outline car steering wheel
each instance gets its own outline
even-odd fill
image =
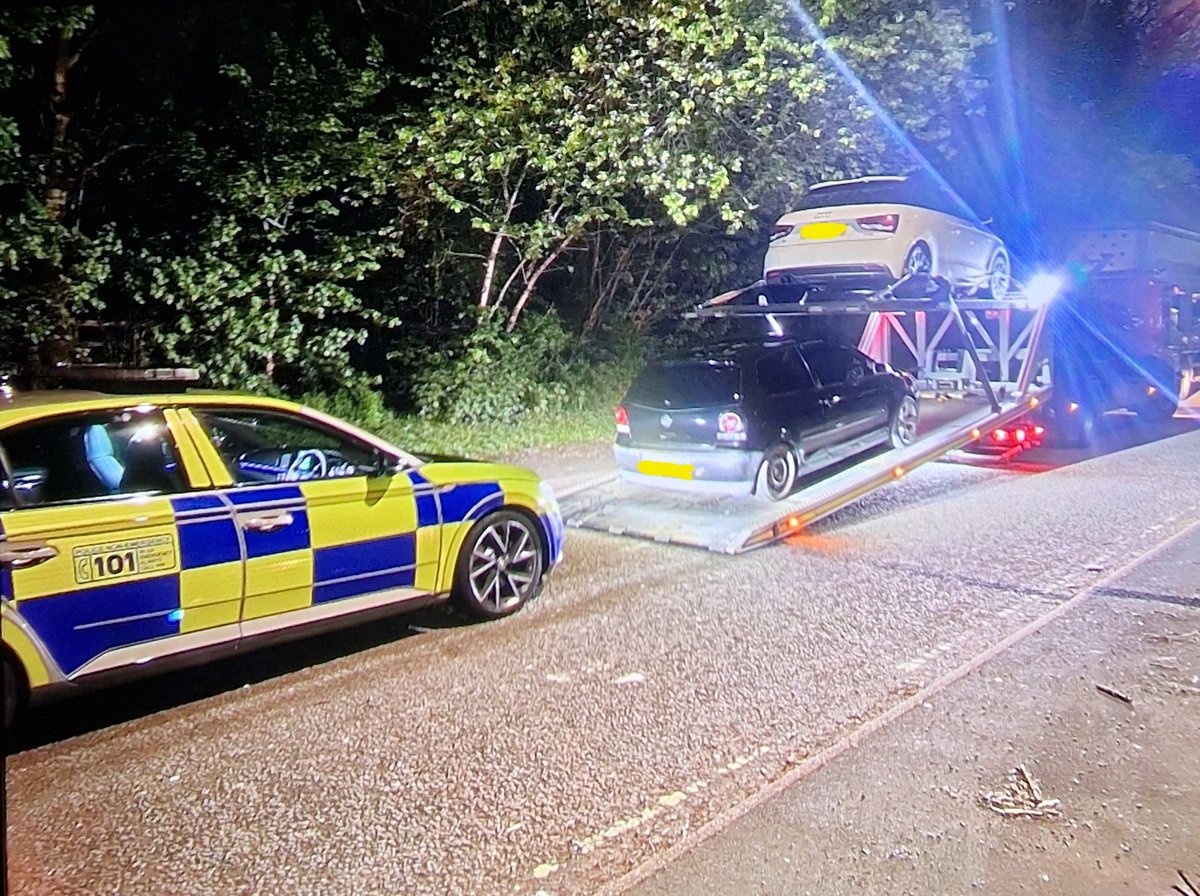
[[[289,465],[285,474],[285,481],[298,481],[325,477],[327,473],[327,462],[323,452],[313,449],[299,449]]]

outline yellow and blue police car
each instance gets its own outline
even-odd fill
[[[343,421],[287,401],[229,394],[188,393],[138,397],[48,390],[0,397],[0,548],[5,726],[26,700],[38,701],[76,685],[204,658],[267,636],[288,636],[452,598],[474,617],[495,618],[513,613],[538,592],[545,574],[561,560],[563,522],[551,487],[531,471],[507,465],[464,461],[425,461]]]

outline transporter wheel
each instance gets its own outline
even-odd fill
[[[490,514],[476,523],[469,532],[458,557],[452,596],[460,608],[470,615],[480,619],[495,619],[510,615],[518,610],[540,590],[544,573],[544,553],[542,539],[536,524],[528,517],[518,512],[502,510]]]
[[[1072,412],[1062,408],[1056,413],[1052,430],[1053,440],[1056,446],[1074,448],[1089,448],[1095,439],[1096,415],[1087,408],[1081,406]]]
[[[787,445],[780,443],[769,449],[765,454],[759,470],[755,493],[772,501],[779,501],[785,499],[794,491],[798,475],[798,463],[794,451]]]
[[[1172,418],[1178,408],[1180,397],[1179,387],[1183,384],[1183,376],[1160,363],[1149,366],[1149,381],[1145,387],[1145,394],[1133,409],[1139,416],[1152,423],[1163,423]]]
[[[910,445],[916,440],[919,416],[919,408],[916,400],[909,395],[905,395],[892,415],[889,427],[889,443],[892,448],[901,448]]]

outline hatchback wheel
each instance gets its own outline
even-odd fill
[[[766,452],[760,468],[756,493],[773,501],[779,501],[788,497],[794,490],[798,474],[798,466],[795,454],[788,446],[780,444],[773,447]]]
[[[915,274],[930,274],[932,270],[932,258],[930,248],[923,242],[918,242],[911,248],[905,261],[903,271],[904,275]]]
[[[998,252],[989,264],[987,285],[984,290],[984,298],[1001,298],[1008,293],[1011,281],[1010,265],[1007,256],[1002,252]]]
[[[892,415],[889,433],[890,447],[899,448],[910,445],[916,440],[919,414],[918,404],[912,396],[905,395]]]
[[[497,511],[477,522],[466,538],[458,559],[453,596],[461,608],[471,615],[483,619],[495,619],[514,613],[539,591],[544,571],[542,541],[535,524],[527,516],[511,511]]]

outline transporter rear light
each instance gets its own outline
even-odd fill
[[[992,438],[996,443],[1003,444],[1009,442],[1009,434],[1007,430],[1003,429],[995,429],[992,433]]]
[[[1018,443],[1023,443],[1027,441],[1028,435],[1027,431],[1023,428],[1017,428],[1013,434],[1014,441]]]
[[[869,231],[893,233],[896,232],[899,221],[899,215],[895,214],[887,214],[864,217],[856,219],[856,223],[860,229]]]
[[[1045,427],[1040,425],[1036,425],[1033,429],[1034,436],[1039,438],[1045,435]]]
[[[622,406],[617,406],[614,413],[616,431],[620,434],[629,435],[630,431],[628,415],[626,409]]]
[[[782,224],[775,224],[772,229],[769,240],[773,242],[790,234],[795,229],[794,225]]]
[[[1080,406],[1077,402],[1070,402],[1067,406],[1068,413],[1075,413],[1079,410]]]

